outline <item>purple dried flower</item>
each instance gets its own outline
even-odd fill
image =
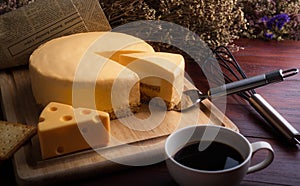
[[[274,35],[275,34],[271,33],[266,32],[265,34],[264,32],[264,37],[267,39],[273,39]]]
[[[270,31],[273,27],[274,24],[278,30],[281,30],[283,28],[284,24],[290,21],[290,18],[288,14],[282,13],[277,15],[276,15],[267,21],[267,27]]]
[[[274,34],[273,39],[281,40],[286,39],[293,39],[300,40],[300,36],[299,32],[300,28],[300,16],[298,20],[296,15],[300,15],[299,13],[300,0],[247,0],[238,0],[242,7],[245,14],[245,16],[249,23],[253,22],[253,24],[249,24],[248,28],[245,32],[245,36],[252,38],[258,38],[265,37],[264,33],[268,32]]]
[[[265,16],[259,20],[261,21],[259,22],[265,23],[269,21],[269,18],[266,16]]]

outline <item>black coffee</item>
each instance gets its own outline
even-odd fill
[[[210,144],[207,148],[202,151],[199,151],[199,142],[197,142],[188,144],[181,149],[175,154],[174,159],[178,162],[188,167],[201,170],[212,171],[222,170],[234,167],[242,163],[244,160],[241,154],[237,150],[230,146],[219,142],[210,142]]]

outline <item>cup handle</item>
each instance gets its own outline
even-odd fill
[[[252,148],[252,156],[258,151],[264,149],[268,151],[268,153],[265,159],[259,163],[256,164],[248,168],[247,174],[248,173],[252,173],[261,170],[265,168],[269,165],[270,165],[274,158],[274,153],[273,149],[270,144],[266,142],[261,141],[259,142],[255,142],[251,144]]]

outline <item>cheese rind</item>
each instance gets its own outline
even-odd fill
[[[45,159],[54,157],[90,148],[98,147],[102,147],[108,145],[110,137],[110,119],[108,113],[89,109],[85,108],[79,108],[75,109],[69,105],[53,102],[51,102],[45,107],[40,116],[40,120],[38,124],[38,133],[40,144],[42,158]]]

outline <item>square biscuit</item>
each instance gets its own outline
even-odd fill
[[[13,123],[5,121],[0,121],[0,160],[5,160],[10,158],[14,152],[16,152],[18,149],[20,147],[30,138],[36,133],[36,127],[17,123]]]

